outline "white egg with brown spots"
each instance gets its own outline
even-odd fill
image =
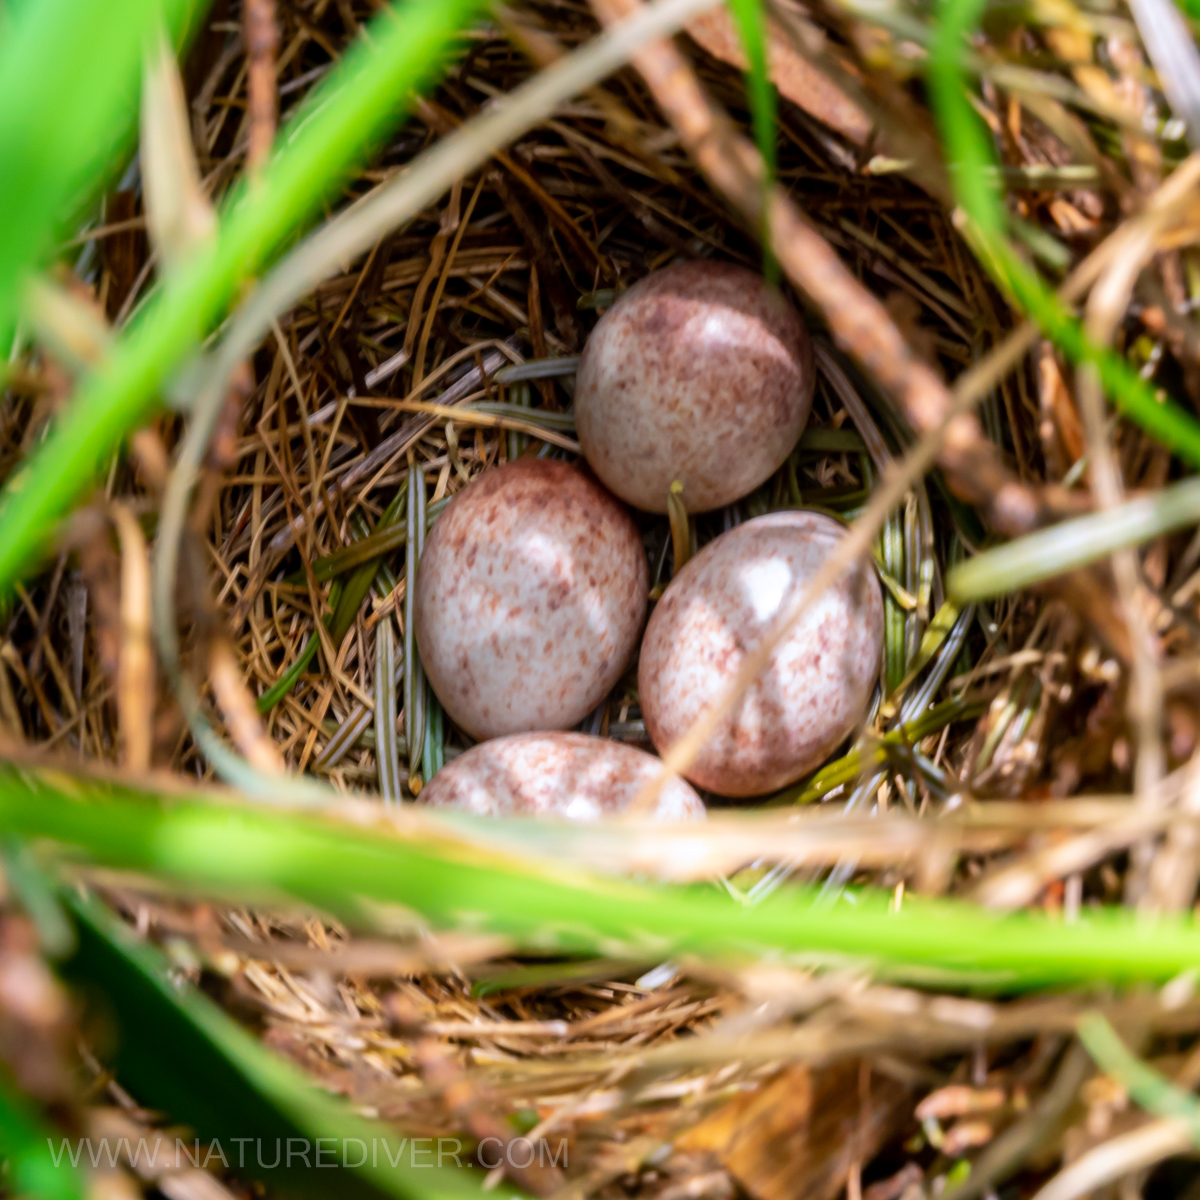
[[[752,271],[727,263],[699,261],[680,263],[651,274],[619,298],[594,329],[584,349],[577,378],[575,410],[578,435],[587,460],[601,481],[623,500],[645,511],[665,513],[671,483],[681,481],[685,507],[693,513],[714,509],[747,495],[774,474],[795,447],[810,412],[815,377],[810,340],[801,317],[779,292]]]
[[[604,488],[564,462],[531,459],[486,472],[456,497],[432,528],[421,556],[416,587],[416,637],[426,675],[444,708],[456,725],[477,740],[534,730],[567,729],[579,723],[613,688],[633,653],[647,604],[647,565],[643,546],[628,511]]]
[[[459,810],[485,816],[515,816],[587,821],[620,814],[628,809],[642,788],[655,777],[661,763],[653,756],[615,741],[574,733],[553,732],[516,735],[480,743],[441,769],[421,793],[420,800],[431,807]],[[648,816],[658,821],[703,819],[706,808],[695,791],[678,777],[666,783]]]
[[[839,522],[820,513],[789,510],[760,517],[733,528],[704,547],[671,582],[648,623],[639,661],[639,695],[647,732],[660,753],[683,735],[706,709],[728,691],[747,657],[755,652],[780,615],[794,604],[847,531]],[[873,566],[867,562],[844,574],[840,582],[813,601],[795,626],[771,654],[766,668],[729,716],[724,719],[685,774],[693,783],[732,798],[758,795],[785,787],[821,765],[865,717],[879,673],[885,617],[880,583]]]

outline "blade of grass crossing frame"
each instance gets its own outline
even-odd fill
[[[376,624],[375,711],[376,758],[379,789],[386,804],[399,804],[401,797],[399,758],[396,742],[395,643],[391,617],[385,617]]]
[[[778,118],[778,99],[770,77],[768,64],[766,23],[761,0],[727,0],[748,62],[746,80],[755,137],[764,166],[763,179],[764,193],[773,184],[776,174],[776,138]],[[764,227],[762,239],[764,259],[763,268],[765,277],[772,283],[779,283],[779,267],[770,250],[770,239],[767,233],[764,214]]]
[[[434,4],[413,0],[385,8],[282,131],[274,155],[250,187],[239,186],[224,212],[215,239],[195,252],[145,309],[99,367],[81,385],[48,438],[8,482],[0,498],[0,593],[8,590],[38,552],[58,521],[93,481],[127,433],[148,415],[170,374],[211,329],[244,282],[261,269],[296,230],[310,220],[354,166],[408,110],[407,98],[436,75],[454,38],[483,6],[482,0],[442,0]],[[25,97],[13,111],[25,109]],[[104,10],[111,25],[111,5]]]
[[[416,581],[419,557],[424,542],[426,497],[423,471],[419,465],[413,464],[408,469],[408,490],[404,627],[404,702],[406,742],[408,747],[410,791],[419,792],[422,782],[417,770],[421,764],[425,733],[425,681],[415,638]]]
[[[965,77],[960,64],[968,39],[980,21],[987,0],[941,0],[937,7],[937,28],[927,70],[930,95],[944,141],[950,177],[958,203],[972,218],[982,235],[990,241],[1003,236],[1004,230],[997,172],[985,169],[995,166],[995,156],[989,133],[967,98]]]
[[[1131,500],[1109,511],[1072,519],[982,553],[950,569],[947,588],[960,600],[981,599],[1014,591],[1105,558],[1118,549],[1134,546],[1200,521],[1200,479],[1187,479],[1150,495]]]
[[[667,957],[692,953],[712,955],[803,952],[873,963],[903,972],[934,970],[974,986],[1005,990],[1088,980],[1110,984],[1137,979],[1166,981],[1200,960],[1200,930],[1188,919],[1163,917],[1150,927],[1131,910],[1089,907],[1072,925],[1038,909],[1001,914],[958,900],[908,895],[898,911],[890,889],[854,889],[855,903],[815,904],[816,889],[801,885],[783,888],[754,909],[739,906],[707,884],[673,886],[599,876],[579,864],[486,849],[487,833],[499,818],[441,820],[426,813],[432,831],[394,830],[383,820],[368,829],[325,812],[288,811],[174,791],[167,798],[73,777],[65,793],[60,775],[4,772],[0,772],[0,824],[19,836],[62,845],[103,865],[149,873],[218,895],[252,898],[281,891],[360,925],[364,918],[363,900],[412,908],[437,927],[460,925],[513,938],[516,944],[550,952]],[[455,824],[476,827],[481,835],[460,843],[449,833]],[[160,1046],[143,1038],[145,1052],[163,1059]]]
[[[981,18],[986,0],[942,0],[937,9],[939,19],[927,66],[929,92],[943,140],[956,197],[967,219],[963,227],[985,267],[1012,298],[1073,363],[1092,362],[1117,406],[1130,418],[1192,466],[1200,468],[1200,423],[1175,403],[1160,397],[1122,358],[1088,338],[1079,322],[1016,252],[1006,238],[1007,214],[995,185],[999,177],[990,135],[969,101],[962,61],[969,37]]]

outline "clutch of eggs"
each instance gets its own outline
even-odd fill
[[[648,624],[639,659],[638,687],[647,732],[659,751],[670,745],[731,686],[747,656],[753,654],[781,614],[789,609],[846,532],[832,517],[810,511],[785,511],[750,520],[717,537],[688,562],[665,591]],[[822,764],[865,716],[880,670],[884,616],[880,583],[872,565],[861,564],[816,599],[772,653],[765,669],[685,773],[692,782],[719,794],[736,797],[759,795],[788,785]]]
[[[644,549],[628,513],[606,488],[566,463],[522,459],[483,474],[456,498],[432,530],[421,558],[416,585],[416,636],[426,674],[452,721],[482,743],[439,772],[422,797],[430,804],[498,814],[551,815],[585,819],[623,809],[656,766],[654,758],[616,743],[552,731],[572,728],[610,692],[634,652],[646,605],[648,576]],[[595,476],[617,496],[646,511],[664,512],[671,484],[679,479],[688,511],[705,511],[739,500],[771,476],[792,452],[810,412],[814,376],[811,346],[800,315],[757,274],[727,263],[685,262],[654,273],[626,292],[600,321],[585,347],[577,379],[575,413],[580,442]],[[660,751],[673,742],[731,685],[743,663],[845,535],[842,525],[821,514],[790,510],[743,523],[706,546],[669,585],[645,630],[637,682],[647,733]],[[688,779],[721,795],[754,796],[786,786],[821,764],[864,716],[878,675],[883,635],[883,599],[875,572],[864,564],[819,598],[771,655],[766,669],[687,771]],[[662,794],[664,816],[704,812],[696,793],[679,779]]]

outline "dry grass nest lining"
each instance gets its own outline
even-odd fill
[[[989,1006],[782,968],[715,974],[690,963],[655,973],[655,963],[543,964],[498,962],[489,943],[447,936],[437,946],[365,942],[313,917],[207,909],[105,879],[109,894],[140,930],[171,945],[184,972],[209,981],[225,1002],[327,1085],[415,1133],[465,1129],[481,1137],[505,1114],[574,1139],[570,1184],[552,1173],[520,1179],[533,1192],[616,1193],[633,1185],[664,1196],[723,1194],[740,1187],[766,1200],[865,1186],[872,1200],[892,1200],[966,1150],[1030,1119],[1031,1104],[1078,1091],[1052,1085],[1085,1073],[1060,1047],[1088,997]],[[425,469],[430,505],[517,453],[541,452],[536,438],[461,422],[453,457],[443,421],[399,410],[401,396],[458,404],[488,399],[563,413],[570,405],[570,375],[512,385],[495,380],[502,365],[575,353],[612,293],[682,254],[758,264],[759,252],[698,175],[632,72],[623,72],[546,123],[279,322],[279,335],[259,349],[230,405],[188,540],[179,601],[197,663],[222,629],[253,694],[268,689],[314,631],[313,593],[279,582],[298,565],[348,545],[355,509],[377,519],[413,460]],[[926,763],[892,762],[871,799],[923,811],[938,798],[938,772],[983,794],[1014,796],[1126,787],[1129,750],[1121,672],[1066,604],[1028,596],[981,609],[967,625],[966,659],[949,661],[931,701],[966,693],[974,703],[920,744]],[[780,118],[780,177],[863,282],[886,301],[914,347],[952,377],[1009,328],[1010,315],[959,241],[941,204],[896,175],[863,175],[858,153],[787,103]],[[30,742],[114,761],[115,551],[96,538],[76,569],[64,561],[24,596],[6,632],[5,717]],[[857,429],[865,449],[826,452],[817,436],[755,497],[697,522],[701,542],[737,519],[797,499],[852,514],[872,479],[868,444],[879,435],[896,450],[908,440],[902,416],[834,351],[820,382],[810,430]],[[398,594],[364,603],[331,671],[324,655],[258,731],[231,719],[226,731],[248,755],[315,770],[334,731],[373,690],[370,626],[400,615]],[[955,538],[975,542],[979,528],[929,480],[895,520],[882,553],[886,568],[917,605],[892,609],[891,644],[912,653],[942,597],[941,574]],[[500,36],[482,35],[450,79],[362,178],[372,182],[529,72],[527,59]],[[1043,440],[1039,402],[1054,404],[1054,358],[1007,375],[984,407],[986,428],[1025,481],[1056,477],[1061,430]],[[231,179],[244,142],[241,57],[224,54],[194,74],[193,111],[205,174]],[[150,276],[133,194],[111,200],[97,290],[111,317],[127,315]],[[332,7],[319,1],[282,10],[282,97],[291,104],[349,32]],[[180,422],[163,417],[108,480],[107,494],[148,515]],[[1113,1014],[1162,1035],[1164,1062],[1187,1078],[1176,1040],[1200,1027],[1196,1008],[1131,1000]],[[165,692],[156,711],[153,763],[201,777],[207,769]],[[630,677],[591,719],[594,732],[637,742],[643,739]],[[1094,194],[1051,194],[1037,201],[1063,233],[1099,228]],[[1049,889],[1049,905],[1120,896],[1119,863]],[[1129,482],[1161,482],[1167,460],[1139,435],[1123,429],[1119,448]],[[565,3],[531,9],[563,47],[583,42],[595,28],[586,10]],[[362,740],[325,772],[336,787],[370,791],[376,772],[371,746]],[[745,116],[739,74],[696,53],[704,84],[734,115]],[[1094,1088],[1080,1140],[1121,1127],[1123,1098]],[[668,522],[639,516],[656,583],[670,578]],[[34,437],[44,411],[18,397],[4,416],[11,449]],[[969,858],[953,876],[929,862],[923,887],[964,892],[984,865]],[[287,521],[321,507],[294,550],[271,550]],[[1192,752],[1191,709],[1172,708],[1175,758]],[[1164,584],[1180,560],[1164,542],[1150,565]],[[1024,141],[1055,160],[1051,136],[1027,126]],[[773,1140],[791,1146],[782,1173],[768,1153]],[[752,864],[731,886],[750,890],[763,879]],[[873,881],[898,885],[904,871],[873,868]],[[832,803],[853,795],[854,782],[826,793]],[[212,579],[215,609],[200,603]],[[1099,585],[1089,602],[1112,605]],[[448,751],[466,743],[450,728]],[[369,457],[386,438],[394,451]]]
[[[262,347],[252,367],[257,386],[241,406],[227,472],[209,487],[203,566],[215,575],[218,603],[232,612],[239,666],[255,694],[270,688],[315,630],[308,588],[279,581],[353,541],[349,518],[357,509],[375,522],[414,461],[425,470],[431,507],[514,454],[570,452],[460,420],[452,448],[444,420],[403,412],[396,399],[459,405],[488,400],[562,413],[571,404],[571,375],[511,385],[496,380],[497,371],[527,359],[575,354],[613,293],[680,256],[716,256],[757,267],[762,257],[700,178],[631,72],[608,85],[635,138],[613,136],[609,106],[593,99],[577,101],[348,270],[279,322],[281,338]],[[942,207],[906,182],[847,174],[834,139],[796,109],[784,111],[780,175],[868,284],[888,297],[920,348],[954,374],[970,361],[980,318],[994,341],[1005,329],[1006,313],[951,229]],[[401,614],[402,589],[382,605],[368,603],[340,651],[335,672],[322,661],[270,715],[266,730],[294,770],[318,768],[332,727],[373,694],[372,628],[385,610]],[[863,453],[826,454],[805,450],[752,498],[698,522],[701,543],[739,519],[797,500],[853,515],[870,481]],[[425,105],[368,179],[400,161],[528,74],[527,60],[503,38],[479,42],[447,88]],[[1030,459],[1035,405],[1023,376],[1005,381],[1002,402],[1022,461]],[[644,742],[629,678],[593,720],[593,729]],[[895,448],[909,434],[888,403],[858,382],[860,411]],[[941,598],[939,558],[954,529],[944,510],[926,501],[935,516],[934,585],[908,635],[917,638]],[[856,427],[829,376],[824,376],[809,430]],[[640,516],[655,584],[670,578],[668,523]],[[335,782],[356,787],[375,779],[374,754],[360,743],[329,772]],[[705,81],[730,108],[745,104],[738,74],[705,59]],[[170,763],[177,770],[208,769],[189,738],[180,737]],[[550,12],[562,44],[586,41],[591,23],[563,24],[564,11]],[[289,523],[300,517],[306,530],[289,551]],[[185,582],[179,598],[185,609],[194,590]],[[919,574],[911,569],[908,590],[919,593]]]

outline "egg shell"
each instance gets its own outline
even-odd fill
[[[527,459],[487,472],[456,497],[431,530],[419,563],[416,599],[416,636],[425,672],[445,710],[459,727],[477,739],[533,730],[562,729],[576,725],[613,688],[633,653],[647,603],[648,571],[644,549],[629,513],[601,486],[564,462]]]
[[[523,816],[588,821],[619,814],[627,808],[660,766],[659,759],[616,741],[575,733],[552,732],[515,735],[480,743],[441,769],[422,792],[420,799],[430,807],[456,809],[487,816]],[[678,777],[666,783],[650,816],[663,821],[704,818],[706,809],[696,792]]]
[[[585,345],[577,378],[575,408],[578,436],[588,461],[600,480],[621,498],[644,511],[666,512],[669,487],[677,478],[683,485],[683,502],[691,513],[726,505],[748,494],[780,468],[798,441],[810,412],[815,377],[810,339],[800,316],[781,294],[753,272],[731,264],[695,261],[677,264],[650,275],[626,292],[601,319]]]
[[[660,752],[676,740],[732,684],[746,657],[755,651],[781,612],[793,603],[847,531],[834,519],[814,512],[790,511],[765,515],[735,527],[704,547],[669,585],[648,624],[641,651],[638,678],[641,707],[648,734]],[[721,724],[685,775],[698,785],[720,794],[734,797],[759,795],[788,785],[820,765],[865,716],[880,667],[884,621],[883,598],[874,567],[863,564],[818,598],[769,658],[768,666],[732,713]]]

